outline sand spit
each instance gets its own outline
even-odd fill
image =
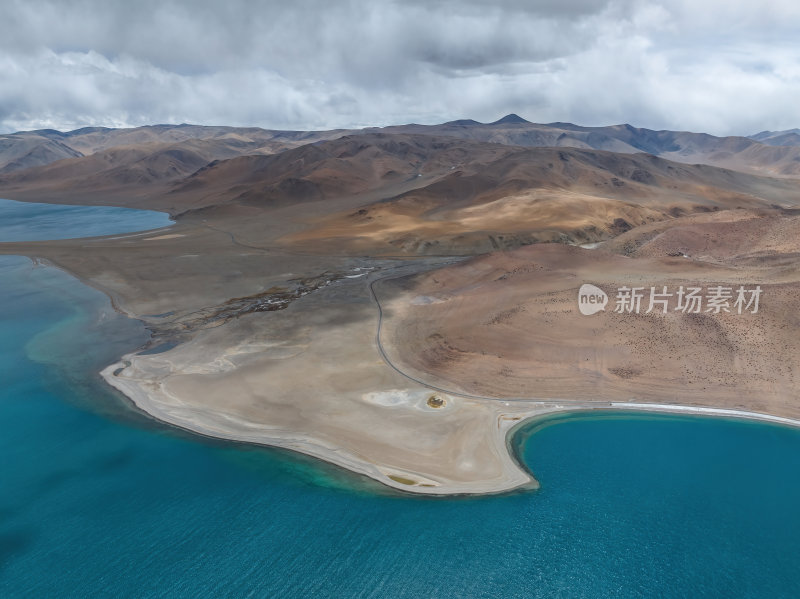
[[[288,449],[312,456],[374,479],[390,487],[406,492],[433,495],[476,494],[498,493],[520,488],[538,488],[538,482],[514,461],[505,445],[508,432],[523,420],[569,408],[544,405],[515,405],[507,407],[448,397],[453,414],[446,418],[439,418],[443,425],[441,432],[426,435],[424,440],[414,425],[425,425],[424,401],[415,401],[416,406],[397,402],[383,406],[386,420],[375,413],[367,415],[356,413],[345,422],[333,422],[330,427],[311,426],[305,431],[294,431],[280,424],[257,423],[224,410],[201,409],[170,392],[168,381],[152,379],[140,372],[137,356],[126,356],[124,360],[105,369],[101,374],[107,382],[130,398],[138,408],[159,420],[199,434],[223,439]],[[431,393],[424,389],[393,389],[381,393],[427,397]],[[326,413],[324,398],[310,398],[304,410],[316,410],[321,415]],[[416,448],[407,443],[394,443],[401,438],[417,440]],[[339,438],[333,440],[328,434],[336,428]],[[402,424],[387,422],[394,419],[401,420]],[[478,447],[471,446],[474,441],[480,442]],[[134,365],[124,367],[129,360]],[[391,436],[381,434],[382,429]]]
[[[129,355],[104,370],[102,376],[148,414],[182,428],[215,437],[291,449],[329,461],[403,491],[430,494],[496,493],[522,487],[534,487],[538,484],[509,454],[506,443],[507,432],[522,420],[563,407],[555,404],[483,401],[438,393],[423,385],[414,384],[386,364],[379,356],[375,341],[376,313],[363,278],[340,281],[337,285],[298,300],[280,313],[247,314],[221,327],[200,331],[192,340],[160,354]]]

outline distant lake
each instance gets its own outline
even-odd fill
[[[81,206],[31,203],[0,199],[0,242],[50,240],[128,233],[164,227],[173,223],[168,214],[154,211],[102,206]]]
[[[143,417],[103,384],[96,371],[147,339],[143,325],[114,313],[106,297],[57,269],[34,265],[26,257],[0,257],[0,598],[204,597],[481,598],[736,597],[797,598],[800,591],[800,431],[768,424],[699,417],[609,413],[577,414],[549,418],[529,425],[513,439],[520,457],[542,483],[539,491],[484,497],[424,498],[401,495],[337,468],[288,452],[199,439]],[[80,230],[84,223],[61,219],[65,234]]]

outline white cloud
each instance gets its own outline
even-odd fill
[[[800,126],[800,112],[796,100],[800,91],[800,6],[795,2],[688,1],[550,0],[536,3],[508,0],[489,4],[471,0],[430,3],[302,0],[293,3],[232,0],[226,3],[163,1],[122,2],[29,0],[12,2],[0,42],[0,131],[47,127],[66,129],[87,125],[122,126],[161,122],[250,125],[278,128],[328,128],[472,118],[489,121],[511,111],[540,122],[560,120],[595,125],[629,122],[639,126],[741,134]]]

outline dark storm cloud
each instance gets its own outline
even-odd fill
[[[0,38],[0,130],[42,127],[70,128],[91,124],[117,126],[162,122],[220,123],[285,128],[323,128],[473,118],[490,121],[510,111],[538,121],[570,120],[588,124],[628,122],[651,127],[699,129],[725,133],[794,127],[800,122],[795,99],[800,91],[798,30],[800,10],[795,3],[775,0],[761,4],[732,1],[546,0],[535,2],[521,0],[351,1],[298,0],[293,3],[233,0],[227,2],[142,0],[136,2],[28,0],[3,3],[3,34]]]

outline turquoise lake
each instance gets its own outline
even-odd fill
[[[421,498],[396,494],[370,481],[319,462],[286,452],[201,439],[149,420],[104,386],[96,373],[103,366],[146,341],[144,327],[113,312],[107,298],[55,268],[35,266],[26,258],[0,256],[0,598],[296,597],[419,598],[626,597],[800,597],[800,431],[767,424],[707,418],[612,413],[564,416],[533,424],[513,439],[520,457],[542,483],[540,491],[485,497]],[[88,215],[84,211],[76,222],[62,220],[60,232],[81,231]],[[0,209],[0,236],[3,240],[3,213]]]

